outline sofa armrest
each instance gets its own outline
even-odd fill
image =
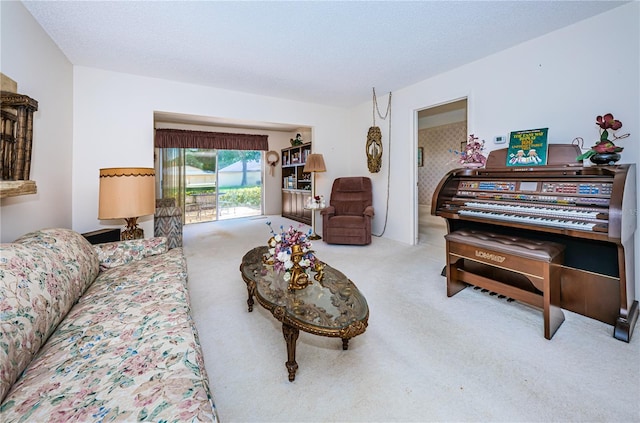
[[[167,237],[153,237],[148,239],[130,240],[99,244],[93,246],[98,255],[100,266],[100,270],[104,270],[122,265],[151,256],[164,253],[168,251]]]
[[[366,216],[373,217],[374,215],[374,208],[371,206],[367,206],[364,211],[363,214]]]

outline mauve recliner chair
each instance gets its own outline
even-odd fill
[[[372,205],[372,189],[371,180],[367,177],[343,177],[336,179],[333,183],[329,207],[321,210],[323,222],[322,234],[325,242],[333,244],[367,245],[371,243],[371,220],[374,214],[374,209]]]

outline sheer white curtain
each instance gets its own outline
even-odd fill
[[[156,148],[159,159],[159,173],[161,177],[159,186],[160,190],[160,198],[166,199],[171,198],[175,199],[176,207],[182,208],[183,224],[184,222],[185,210],[184,206],[185,202],[185,182],[184,159],[184,149],[180,148]]]

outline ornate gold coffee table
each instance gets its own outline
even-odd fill
[[[267,246],[255,248],[245,254],[240,269],[243,279],[247,285],[248,293],[248,312],[253,310],[254,298],[278,320],[282,322],[283,334],[286,342],[288,358],[286,364],[290,381],[294,380],[298,365],[295,359],[296,343],[300,330],[316,335],[342,338],[342,349],[347,351],[349,339],[365,332],[368,323],[369,310],[365,298],[357,288],[344,274],[324,263],[324,276],[321,282],[314,280],[312,284],[302,290],[289,290],[288,285],[279,273],[274,271],[271,266],[263,264],[263,257],[267,251]]]

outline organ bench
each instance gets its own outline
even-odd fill
[[[500,235],[488,232],[462,229],[446,235],[447,264],[446,269],[448,298],[468,286],[465,282],[517,300],[543,310],[544,328],[545,339],[550,339],[565,319],[561,309],[560,286],[560,266],[563,262],[564,246],[558,243],[543,241],[535,241],[515,236]],[[484,266],[473,266],[480,263]]]

